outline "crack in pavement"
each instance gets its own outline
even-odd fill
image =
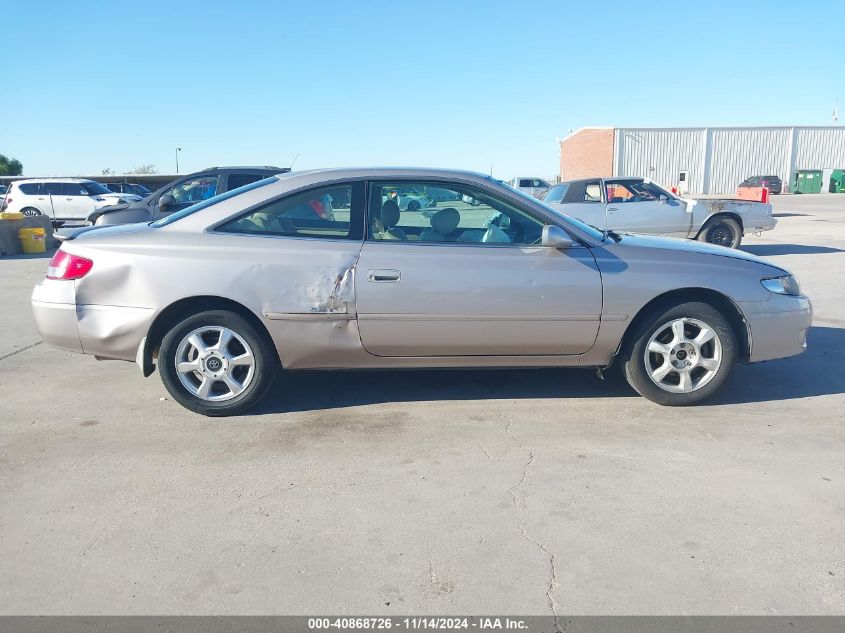
[[[525,519],[519,505],[519,500],[516,489],[526,482],[529,476],[530,469],[536,457],[536,452],[518,440],[512,431],[513,420],[504,413],[503,403],[500,403],[499,416],[507,422],[505,432],[515,445],[528,453],[528,459],[524,467],[520,480],[508,488],[508,492],[511,496],[513,505],[517,518],[518,526],[523,538],[534,546],[548,558],[550,577],[546,595],[548,604],[554,618],[555,630],[560,633],[562,629],[559,624],[559,610],[555,595],[558,582],[556,556],[547,548],[528,533]]]
[[[14,351],[6,354],[0,357],[0,361],[4,360],[22,352],[26,351],[39,345],[44,341],[38,341],[34,343],[26,346],[25,346]]]

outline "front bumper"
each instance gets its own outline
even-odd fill
[[[134,361],[141,340],[146,336],[154,314],[153,309],[135,307],[92,305],[77,305],[75,299],[75,283],[67,281],[45,279],[34,288],[31,303],[36,326],[45,342],[56,347],[80,353],[91,354],[104,358]]]
[[[807,333],[812,324],[812,305],[807,297],[778,295],[773,293],[769,301],[741,303],[740,306],[746,318],[750,332],[750,349],[749,362],[756,362],[788,357],[802,353],[806,348]]]

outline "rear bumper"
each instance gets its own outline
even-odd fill
[[[75,299],[75,288],[72,282],[45,279],[34,288],[31,300],[31,305],[35,324],[44,341],[52,346],[79,353],[83,352],[78,330]]]
[[[758,220],[746,221],[744,228],[744,234],[751,234],[758,233],[765,231],[773,230],[777,224],[777,220],[771,216],[768,216]]]
[[[768,301],[739,304],[747,320],[751,337],[749,362],[755,362],[787,357],[802,353],[806,348],[807,333],[812,324],[812,307],[808,298],[804,297],[773,295]]]
[[[62,349],[107,358],[134,361],[140,342],[146,335],[154,314],[154,309],[133,307],[90,305],[77,305],[75,301],[75,289],[73,281],[44,280],[34,288],[31,302],[35,323],[44,341],[49,344]]]

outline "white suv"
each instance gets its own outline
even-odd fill
[[[10,184],[0,207],[0,211],[20,212],[28,216],[45,215],[54,220],[85,220],[97,209],[112,205],[137,201],[143,199],[136,195],[112,192],[100,183],[90,180],[67,178],[55,178],[51,179],[31,179],[15,181]]]

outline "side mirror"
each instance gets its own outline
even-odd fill
[[[541,242],[542,246],[551,247],[559,249],[564,249],[573,246],[573,241],[565,231],[561,227],[554,225],[545,225],[543,228]]]
[[[658,199],[659,203],[664,204],[670,199],[666,196],[667,195],[661,194]]]
[[[158,207],[163,210],[168,206],[175,203],[175,198],[170,194],[163,194],[159,199]]]

